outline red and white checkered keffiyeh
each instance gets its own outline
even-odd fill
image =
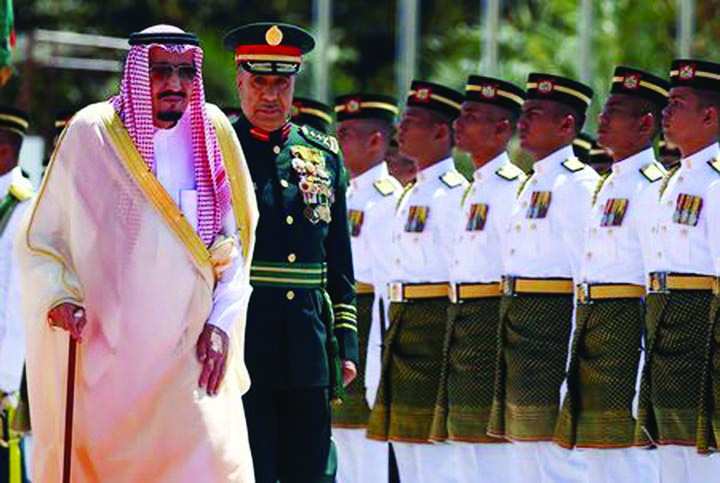
[[[194,166],[198,197],[198,234],[206,246],[210,246],[222,227],[222,220],[230,208],[230,191],[214,127],[207,116],[201,70],[203,55],[201,48],[191,45],[132,45],[127,57],[119,95],[114,97],[110,101],[126,128],[137,149],[148,165],[154,172],[154,131],[150,79],[149,50],[154,47],[160,47],[170,52],[180,53],[191,49],[198,74],[194,80],[191,98],[189,104]]]

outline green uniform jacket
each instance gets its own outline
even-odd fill
[[[340,358],[357,362],[358,355],[354,281],[346,205],[347,178],[336,139],[309,128],[288,124],[283,128],[268,134],[257,132],[245,117],[240,117],[234,125],[248,164],[256,193],[260,216],[256,232],[256,241],[251,279],[253,290],[248,311],[245,357],[254,388],[293,389],[328,386],[331,382],[328,354],[328,334],[333,334],[337,341]],[[309,218],[311,214],[300,186],[304,180],[297,167],[297,158],[321,159],[328,177],[328,186],[333,193],[329,209],[330,221],[325,217],[312,223]],[[276,266],[282,278],[283,270],[323,264],[327,267],[320,286],[305,288],[290,284],[259,283],[257,266]],[[333,305],[326,303],[326,293]],[[272,276],[274,272],[266,272],[262,275]]]

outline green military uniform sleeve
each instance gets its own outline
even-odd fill
[[[348,359],[358,363],[357,320],[357,312],[355,302],[355,292],[349,229],[348,227],[346,195],[347,187],[347,176],[341,154],[338,153],[333,159],[337,164],[337,175],[335,190],[335,201],[332,206],[332,223],[330,224],[328,236],[325,242],[326,246],[328,277],[327,290],[333,304],[334,320],[334,331],[339,347],[339,354],[341,359]]]

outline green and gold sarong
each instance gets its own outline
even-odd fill
[[[718,450],[718,439],[720,439],[720,296],[714,296],[711,305],[708,332],[702,379],[701,406],[698,416],[697,427],[697,438],[696,445],[699,453],[707,453]]]
[[[498,360],[493,403],[488,430],[488,435],[522,441],[548,441],[553,439],[559,408],[560,388],[565,377],[573,308],[573,295],[543,295],[504,296],[501,305]]]
[[[446,331],[443,366],[432,428],[432,439],[440,441],[447,440],[481,443],[501,443],[502,439],[487,436],[487,425],[492,404],[497,358],[497,337],[500,320],[500,296],[466,301],[461,304],[451,304],[448,313],[448,325]]]
[[[565,448],[625,448],[635,446],[635,420],[632,414],[632,405],[636,390],[637,375],[642,345],[642,328],[644,324],[644,307],[641,299],[597,300],[588,305],[579,305],[576,311],[576,324],[567,378],[567,392],[561,411],[554,441]]]
[[[443,359],[443,346],[447,316],[448,300],[441,298],[390,304],[390,326],[385,338],[381,380],[376,401],[371,413],[368,435],[372,439],[414,442],[429,442]]]
[[[356,298],[359,358],[356,378],[345,388],[346,392],[342,404],[333,406],[333,426],[341,428],[363,428],[367,427],[370,411],[366,398],[365,373],[369,335],[371,325],[374,294],[358,294]]]
[[[647,296],[647,312],[646,321],[648,337],[648,345],[641,383],[638,419],[635,433],[636,445],[646,445],[652,442],[662,445],[696,446],[696,428],[698,412],[701,406],[701,382],[707,349],[708,317],[713,296],[711,291],[677,291],[669,294],[652,293]]]

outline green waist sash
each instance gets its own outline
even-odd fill
[[[305,288],[309,289],[325,287],[327,278],[327,267],[326,263],[291,263],[254,261],[251,267],[250,276],[251,285],[255,286],[285,288]]]

